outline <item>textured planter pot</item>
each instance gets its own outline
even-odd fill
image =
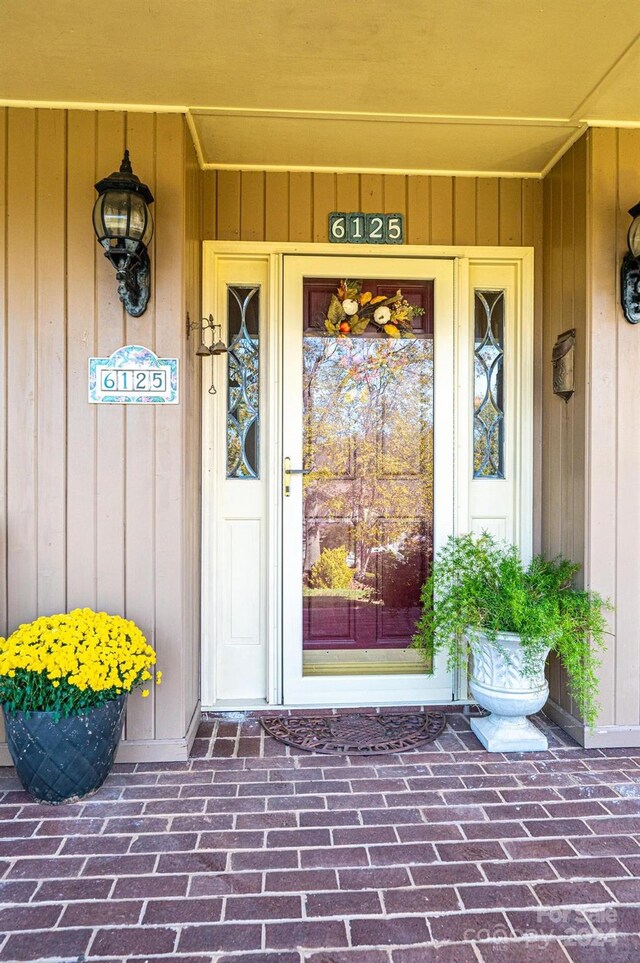
[[[511,633],[499,633],[495,643],[480,632],[470,632],[468,636],[473,656],[473,667],[469,685],[470,690],[477,703],[492,714],[471,720],[472,729],[485,747],[494,752],[544,750],[548,748],[546,736],[528,720],[527,716],[540,710],[547,701],[549,690],[544,671],[548,647],[540,657],[534,675],[523,675],[524,655],[519,635]]]
[[[19,778],[26,791],[38,801],[53,804],[76,800],[93,793],[102,785],[112,766],[122,731],[127,696],[124,694],[85,714],[56,720],[51,712],[4,712],[8,746]]]

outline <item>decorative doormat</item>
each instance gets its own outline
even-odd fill
[[[266,732],[279,741],[293,747],[311,752],[330,754],[369,755],[402,752],[433,741],[442,733],[446,723],[445,713],[432,711],[415,713],[351,713],[347,715],[305,716],[282,716],[259,718]]]

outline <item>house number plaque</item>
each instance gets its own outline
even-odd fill
[[[400,214],[386,214],[380,213],[366,214],[362,212],[345,213],[341,212],[332,212],[329,216],[329,241],[336,243],[404,244],[404,216]]]
[[[89,403],[142,404],[178,404],[178,358],[160,358],[149,349],[138,345],[127,345],[117,350],[108,358],[89,358]]]

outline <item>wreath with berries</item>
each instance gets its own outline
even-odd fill
[[[374,297],[371,291],[363,290],[363,281],[346,279],[340,282],[336,294],[332,295],[325,322],[325,329],[329,335],[347,337],[353,335],[362,335],[371,324],[379,331],[392,338],[404,338],[413,336],[412,320],[415,316],[424,314],[424,309],[410,304],[404,297],[400,289],[391,297],[380,295]]]

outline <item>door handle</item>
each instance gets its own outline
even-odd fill
[[[288,456],[284,458],[283,465],[283,481],[284,497],[290,497],[291,486],[290,484],[292,475],[306,475],[310,473],[311,469],[291,469],[291,460]]]

